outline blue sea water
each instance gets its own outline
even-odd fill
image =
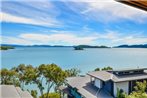
[[[147,49],[141,48],[135,49],[137,48],[106,48],[100,49],[102,48],[97,48],[91,49],[93,48],[89,48],[82,50],[75,50],[71,47],[19,47],[14,49],[5,51],[1,51],[1,67],[4,68],[11,68],[20,64],[30,64],[34,66],[37,66],[41,64],[47,64],[54,63],[58,65],[62,68],[65,69],[76,68],[80,69],[82,74],[84,74],[95,69],[95,68],[99,67],[101,68],[105,66],[110,66],[116,69],[128,68],[147,67]]]
[[[114,69],[133,68],[138,68],[138,67],[142,68],[147,67],[147,49],[139,48],[141,49],[129,48],[107,48],[103,49],[99,48],[93,48],[95,49],[90,48],[82,50],[75,50],[71,47],[49,47],[51,48],[45,47],[20,47],[11,50],[3,51],[0,52],[1,54],[1,62],[0,64],[1,68],[11,68],[19,65],[20,64],[30,64],[34,66],[37,66],[41,64],[49,64],[54,63],[58,65],[62,68],[64,69],[77,68],[81,70],[81,74],[85,74],[89,71],[93,71],[94,69],[98,67],[101,68],[106,66],[110,66],[114,68]],[[37,90],[39,95],[40,95],[39,91],[36,85],[34,84],[29,85],[25,86],[25,89],[33,90]]]

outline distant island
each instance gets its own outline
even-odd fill
[[[120,45],[113,48],[147,48],[147,44],[142,44],[138,45]]]
[[[76,50],[84,50],[84,48],[112,48],[104,45],[99,46],[85,45],[70,46],[60,45],[23,45],[9,44],[1,44],[1,46],[0,50],[14,49],[16,47],[72,47]],[[147,48],[147,44],[142,44],[138,45],[122,45],[111,47],[114,48]],[[2,47],[3,46],[5,47]]]
[[[74,46],[74,49],[77,50],[84,50],[84,48],[109,48],[111,47],[103,46],[97,46],[85,45],[77,45],[79,46]]]
[[[12,46],[0,46],[0,50],[4,50],[13,49],[15,48]]]
[[[75,45],[74,50],[84,50],[84,48],[76,46]]]

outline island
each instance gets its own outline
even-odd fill
[[[138,45],[120,45],[113,48],[147,48],[147,44],[142,44]]]
[[[97,46],[85,45],[77,45],[79,46],[74,46],[74,49],[77,50],[84,50],[84,48],[111,48],[106,46],[101,45],[103,46]]]
[[[0,46],[0,50],[4,50],[13,49],[15,48],[12,46]]]
[[[81,47],[76,46],[75,45],[74,50],[85,50]]]

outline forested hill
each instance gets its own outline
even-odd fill
[[[142,44],[138,45],[120,45],[113,48],[147,48],[147,44]]]

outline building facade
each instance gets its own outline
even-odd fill
[[[67,82],[68,93],[66,92],[67,95],[69,95],[71,96],[67,98],[115,98],[117,95],[118,90],[120,90],[126,93],[126,94],[130,94],[133,90],[134,92],[134,86],[135,86],[137,81],[140,82],[147,81],[147,68],[144,68],[140,69],[131,69],[121,70],[117,70],[111,71],[113,70],[107,71],[96,71],[87,73],[87,75],[86,76],[82,76],[74,77],[67,78]]]

